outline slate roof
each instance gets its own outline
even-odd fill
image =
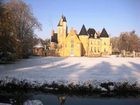
[[[109,36],[106,30],[105,29],[104,27],[100,35],[100,37],[109,37]]]
[[[60,24],[60,20],[57,26],[62,26]]]
[[[87,31],[85,27],[85,25],[83,25],[79,34],[80,35],[88,35]]]
[[[94,36],[96,32],[94,28],[89,28],[87,32],[88,32],[89,36],[89,38],[94,38]]]
[[[51,38],[51,42],[59,43],[58,42],[57,37],[57,33],[54,33],[53,37],[52,35]]]
[[[67,22],[66,18],[67,17],[63,16],[63,22]]]
[[[66,17],[62,15],[62,17],[61,17],[63,21],[63,22],[67,22]],[[62,26],[60,24],[60,22],[59,20],[58,26]],[[60,20],[61,20],[61,19],[60,18]]]

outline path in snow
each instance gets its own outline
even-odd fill
[[[106,58],[100,58],[82,57],[34,57],[30,59],[25,59],[15,63],[15,64],[0,65],[0,78],[2,79],[6,77],[12,77],[16,78],[20,80],[26,79],[32,81],[36,81],[40,82],[47,81],[51,82],[52,81],[86,81],[90,80],[105,81],[109,80],[110,81],[121,81],[125,80],[134,82],[135,81],[140,81],[140,58],[116,58],[112,57]]]

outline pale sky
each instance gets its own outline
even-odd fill
[[[57,25],[62,14],[67,17],[67,22],[69,31],[71,27],[73,27],[79,32],[83,24],[85,24],[86,28],[93,28],[97,31],[101,31],[103,29],[101,28],[106,28],[107,32],[112,36],[117,36],[122,32],[130,31],[135,30],[137,34],[139,34],[140,36],[140,0],[24,0],[26,3],[30,5],[32,9],[34,14],[42,25],[42,31],[40,31],[36,30],[35,33],[40,37],[44,39],[49,38],[50,38],[51,34],[51,30],[54,29],[56,32],[57,26]]]

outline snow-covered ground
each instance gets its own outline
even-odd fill
[[[0,103],[0,105],[12,105],[10,104]]]
[[[36,81],[40,83],[47,82],[53,82],[51,81],[62,82],[66,81],[69,82],[74,82],[79,83],[77,82],[96,81],[102,82],[105,81],[110,81],[114,82],[123,81],[136,82],[136,81],[140,83],[140,58],[126,58],[106,57],[102,58],[86,57],[33,57],[33,58],[21,60],[13,64],[0,65],[0,80],[4,80],[6,78],[15,78],[20,80],[24,80],[25,79],[31,81]]]

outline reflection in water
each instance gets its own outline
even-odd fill
[[[5,104],[14,105],[140,105],[140,99],[138,98],[101,98],[93,96],[88,96],[84,97],[80,96],[72,96],[60,95],[56,95],[40,93],[19,93],[13,94],[7,93],[9,94],[4,94],[0,93],[0,105],[7,105]],[[1,104],[2,103],[4,104]]]
[[[29,97],[31,97],[30,95],[28,95],[22,92],[15,92],[15,93],[0,93],[0,103],[4,103],[2,105],[4,104],[6,105],[6,104],[10,104],[10,105],[23,105],[23,104]],[[0,104],[1,105],[1,104]]]
[[[60,103],[60,105],[64,105],[64,104],[66,100],[66,96],[65,96],[61,95],[63,96],[58,96],[58,99]]]
[[[27,100],[26,103],[25,101],[23,105],[43,105],[43,103],[39,100]]]

